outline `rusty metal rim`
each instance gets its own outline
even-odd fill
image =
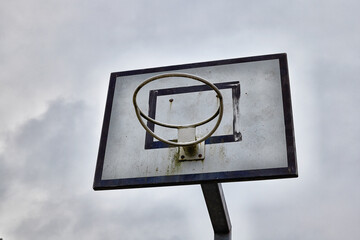
[[[204,79],[197,76],[192,75],[183,73],[170,73],[166,74],[163,74],[152,77],[146,80],[139,85],[134,92],[133,97],[133,104],[135,108],[135,112],[138,119],[140,123],[148,133],[152,135],[155,138],[170,145],[177,146],[187,146],[197,144],[205,140],[213,134],[219,126],[222,119],[223,113],[223,98],[221,93],[219,89],[213,84]],[[219,101],[219,106],[216,112],[209,118],[200,122],[186,125],[177,125],[164,123],[154,120],[156,119],[151,118],[142,112],[138,106],[136,101],[137,95],[141,88],[147,84],[153,81],[163,78],[167,78],[169,77],[181,77],[188,78],[202,82],[211,87],[217,94]],[[146,125],[142,119],[142,117],[155,124],[158,125],[169,128],[183,128],[200,126],[209,122],[215,118],[218,115],[218,120],[215,125],[213,129],[206,135],[198,140],[189,142],[175,142],[169,141],[158,136]]]

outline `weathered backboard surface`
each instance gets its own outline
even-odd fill
[[[222,182],[297,177],[296,155],[288,70],[286,54],[269,55],[207,62],[155,68],[112,73],[111,75],[94,181],[94,190],[190,184],[209,182]],[[222,93],[224,101],[224,114],[219,128],[205,143],[205,160],[179,161],[178,147],[172,147],[155,139],[145,131],[137,119],[132,101],[134,91],[140,83],[151,77],[166,73],[185,73],[195,75],[215,84]],[[216,111],[218,104],[215,92],[201,82],[185,78],[168,78],[152,82],[142,88],[138,94],[138,104],[142,111],[158,121],[176,124],[187,124],[200,121],[209,117]],[[147,122],[147,126],[157,134],[169,140],[177,140],[177,130],[166,128]],[[216,118],[209,123],[196,129],[196,137],[204,136],[215,124]]]

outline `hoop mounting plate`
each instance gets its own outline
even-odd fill
[[[204,160],[205,158],[205,146],[204,142],[200,142],[200,143],[189,146],[180,146],[179,149],[179,161],[194,160]],[[194,141],[196,138],[196,128],[194,127],[191,127],[187,128],[182,128],[178,129],[178,140],[181,142],[185,142]]]

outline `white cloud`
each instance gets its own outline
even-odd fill
[[[271,236],[280,239],[324,239],[355,238],[360,236],[358,229],[360,209],[357,204],[360,194],[355,185],[358,180],[359,132],[357,104],[359,100],[359,50],[360,33],[354,28],[359,21],[359,4],[354,1],[341,2],[337,1],[260,3],[237,1],[194,1],[187,3],[180,1],[78,1],[15,1],[0,3],[0,189],[0,235],[4,240],[29,238],[40,239],[113,239],[116,235],[127,239],[207,239],[213,237],[210,223],[199,187],[175,187],[102,192],[93,192],[91,187],[110,72],[158,66],[280,52],[288,52],[300,179],[248,183],[225,184],[224,188],[233,225],[233,239],[265,239]]]

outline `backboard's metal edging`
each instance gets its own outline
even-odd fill
[[[248,181],[262,180],[266,180],[284,178],[290,178],[297,177],[297,172],[291,172],[291,169],[287,168],[275,168],[271,169],[238,171],[213,173],[193,174],[180,175],[155,177],[140,178],[120,179],[102,180],[93,186],[95,190],[118,189],[151,187],[160,186],[185,185],[206,183],[223,182]]]
[[[291,172],[295,173],[297,178],[298,173],[297,167],[296,152],[295,135],[294,131],[293,114],[292,109],[291,94],[289,77],[287,57],[286,56],[279,58],[280,69],[281,79],[282,93],[283,101],[284,117],[285,125],[286,141],[287,147],[288,167]]]
[[[114,95],[116,82],[116,78],[115,75],[111,74],[110,79],[107,98],[105,108],[105,112],[104,116],[102,129],[100,141],[97,161],[95,173],[93,188],[96,189],[96,185],[98,185],[102,180],[102,175],[104,160],[107,141],[108,134],[111,115],[111,112]]]

